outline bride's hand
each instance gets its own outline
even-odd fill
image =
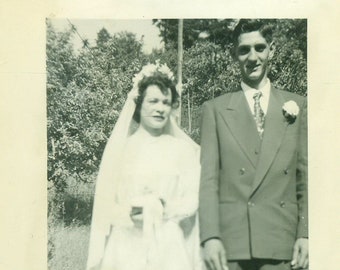
[[[165,201],[162,199],[157,198],[157,197],[152,194],[148,194],[148,195],[141,197],[135,199],[132,203],[132,205],[139,205],[137,206],[132,206],[131,210],[130,211],[130,217],[134,224],[136,228],[143,228],[144,221],[145,215],[155,221],[156,220],[160,219],[163,215]]]
[[[132,214],[132,211],[130,214],[130,217],[135,226],[136,227],[141,229],[142,227],[143,229],[143,216],[142,212],[141,214]]]

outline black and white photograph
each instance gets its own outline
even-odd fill
[[[336,0],[315,1],[299,0],[287,1],[284,6],[279,0],[267,0],[257,3],[245,0],[239,1],[165,1],[160,5],[153,0],[102,1],[98,2],[56,0],[15,2],[2,5],[0,18],[2,38],[0,45],[0,175],[1,179],[0,214],[0,269],[71,270],[308,270],[336,269],[339,231],[338,169],[340,125],[337,121],[340,79],[336,68],[339,55],[338,5]]]
[[[66,19],[46,19],[48,170],[48,259],[50,269],[229,269],[256,270],[275,269],[308,269],[308,207],[307,96],[307,19],[164,19],[142,20],[75,20]]]

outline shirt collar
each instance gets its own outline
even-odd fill
[[[246,95],[250,95],[250,93],[253,97],[253,94],[257,92],[257,91],[261,91],[263,96],[269,96],[270,92],[270,80],[267,78],[265,83],[263,87],[259,89],[256,89],[251,87],[242,81],[241,83],[241,87],[244,92]]]

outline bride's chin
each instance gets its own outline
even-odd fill
[[[167,121],[165,120],[161,121],[155,121],[151,127],[150,125],[150,128],[155,129],[161,130],[164,129],[167,123]]]

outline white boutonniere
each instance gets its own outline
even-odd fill
[[[290,100],[290,101],[284,103],[283,108],[282,106],[282,111],[284,116],[288,122],[289,123],[291,124],[295,122],[296,118],[299,113],[299,107],[295,101]]]

